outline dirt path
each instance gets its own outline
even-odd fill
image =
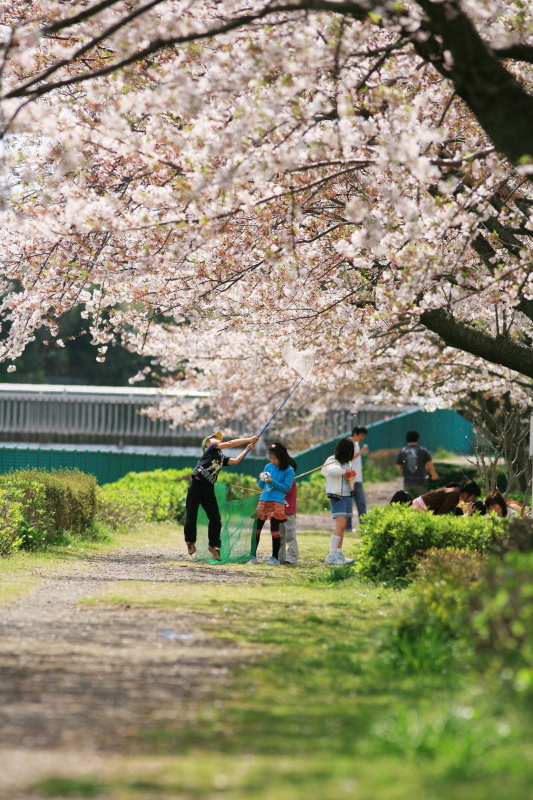
[[[192,613],[164,609],[82,603],[113,581],[167,582],[175,586],[176,597],[185,582],[227,584],[256,580],[255,576],[223,568],[188,566],[185,549],[142,548],[122,550],[63,563],[52,576],[42,576],[38,588],[25,598],[0,608],[0,798],[14,800],[36,797],[22,788],[56,771],[85,774],[89,768],[102,775],[110,759],[153,752],[146,733],[192,715],[197,704],[220,693],[231,670],[251,657],[251,652],[201,632]],[[330,531],[331,515],[327,514],[298,515],[299,529]],[[387,503],[396,487],[395,482],[366,486],[369,503],[381,505]],[[204,614],[201,621],[223,625],[223,619],[209,619]]]
[[[198,633],[193,617],[164,609],[93,605],[80,605],[80,601],[95,595],[106,582],[123,580],[164,581],[174,583],[177,595],[184,582],[235,583],[251,579],[222,568],[192,568],[174,563],[177,557],[185,559],[185,552],[127,549],[89,559],[82,572],[74,561],[26,598],[0,609],[0,798],[19,798],[22,786],[61,765],[70,764],[73,770],[113,754],[138,752],[148,731],[189,714],[191,707],[221,687],[230,669],[249,658],[249,652]]]

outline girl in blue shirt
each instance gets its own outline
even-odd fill
[[[272,555],[267,562],[268,565],[279,566],[280,534],[280,524],[287,521],[285,510],[285,496],[290,490],[295,477],[294,469],[290,465],[289,461],[290,457],[284,445],[275,441],[268,449],[267,453],[269,461],[260,475],[258,482],[262,492],[258,501],[255,552],[249,563],[257,563],[256,555],[261,531],[266,521],[270,519],[270,528],[272,536]]]

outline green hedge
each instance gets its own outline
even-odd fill
[[[400,619],[391,639],[391,650],[395,667],[408,671],[433,672],[439,669],[443,672],[464,659],[475,660],[477,666],[495,676],[499,686],[506,685],[518,691],[533,694],[533,642],[531,636],[533,625],[533,552],[510,551],[503,558],[485,557],[459,550],[430,551],[417,569],[411,590],[413,601]]]
[[[94,524],[96,512],[96,479],[77,470],[55,470],[48,472],[38,469],[26,469],[12,472],[0,477],[0,489],[3,493],[4,503],[13,508],[12,512],[17,518],[17,547],[31,549],[45,546],[67,532],[81,534]],[[2,523],[3,537],[9,540],[8,525],[4,519]]]
[[[436,482],[428,477],[428,492],[442,487],[452,482],[461,483],[467,480],[475,480],[483,488],[484,484],[475,465],[469,464],[459,465],[454,463],[434,461],[434,466],[440,478]],[[505,471],[499,470],[496,475],[496,482],[497,488],[500,492],[505,493],[507,486],[507,476]]]
[[[304,514],[320,513],[324,511],[329,511],[329,501],[325,492],[325,479],[318,470],[307,480],[297,480],[297,513]]]
[[[460,465],[452,463],[435,461],[433,464],[440,478],[436,481],[428,477],[428,491],[432,491],[438,488],[441,488],[449,483],[454,482],[459,484],[467,480],[475,480],[480,483],[478,471],[476,466],[468,464]]]
[[[19,532],[23,522],[23,513],[22,502],[15,500],[15,493],[11,492],[0,486],[0,556],[5,556],[19,547],[22,543],[22,539]]]
[[[154,471],[138,473],[132,472],[112,484],[106,484],[98,489],[98,519],[105,524],[114,529],[130,527],[142,522],[149,521],[160,522],[170,520],[182,521],[184,517],[186,496],[189,483],[186,477],[192,473],[190,469],[177,470],[171,469],[167,470],[159,469]]]
[[[98,488],[98,520],[115,530],[134,526],[140,522],[153,521],[157,522],[172,521],[183,523],[185,516],[185,505],[191,469],[173,470],[159,470],[137,473],[131,472],[116,482]],[[218,481],[228,484],[228,500],[239,499],[249,496],[247,489],[258,490],[257,480],[253,477],[221,470]]]
[[[362,520],[359,528],[361,543],[358,555],[357,570],[362,577],[394,586],[400,586],[409,583],[420,557],[431,548],[456,548],[486,552],[495,550],[508,533],[508,521],[494,517],[438,515],[396,505],[373,508]]]
[[[187,478],[191,473],[191,469],[173,470],[160,469],[147,472],[131,472],[116,482],[98,488],[98,517],[100,521],[114,529],[129,527],[143,521],[176,521],[180,524],[184,521],[186,496],[189,484]],[[306,480],[297,481],[297,511],[302,514],[329,511],[329,504],[325,492],[325,479],[318,470]],[[228,485],[228,500],[247,498],[254,491],[258,491],[257,477],[242,474],[226,470],[221,470],[218,480]],[[384,473],[376,469],[369,471],[381,479]]]
[[[517,690],[533,693],[533,641],[531,633],[533,628],[533,552],[510,552],[502,560],[492,559],[487,566],[474,603],[470,604],[470,627],[472,641],[476,651],[483,661],[489,661],[495,672]]]

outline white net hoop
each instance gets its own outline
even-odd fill
[[[282,356],[285,362],[301,376],[305,380],[309,380],[314,367],[315,357],[315,350],[311,348],[303,351],[298,351],[293,347],[290,341],[282,349]]]

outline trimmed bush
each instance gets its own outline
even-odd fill
[[[306,514],[320,513],[326,510],[329,511],[329,501],[325,492],[325,479],[318,470],[311,475],[308,480],[297,480],[297,513]]]
[[[14,503],[20,503],[22,514],[18,532],[21,547],[31,549],[42,547],[61,536],[66,532],[82,533],[94,523],[96,508],[96,479],[77,470],[55,470],[48,472],[37,469],[27,469],[12,472],[0,477],[0,488],[6,492],[6,496]]]
[[[533,629],[533,552],[510,552],[502,560],[492,559],[485,570],[478,594],[470,603],[470,634],[476,651],[484,662],[488,660],[501,678],[515,689],[533,693],[533,641],[531,633]]]
[[[499,686],[505,685],[522,692],[533,693],[533,643],[531,637],[533,626],[533,552],[510,552],[502,559],[484,556],[462,550],[430,551],[417,568],[412,589],[413,603],[402,615],[387,649],[394,667],[410,672],[447,672],[460,655],[478,661],[478,666],[496,676]]]
[[[97,521],[114,531],[131,528],[147,519],[146,504],[142,499],[138,498],[133,490],[127,490],[114,484],[108,484],[103,487],[97,487]]]
[[[451,482],[461,483],[467,480],[475,480],[483,488],[484,483],[476,466],[472,464],[466,464],[460,465],[448,462],[444,462],[434,461],[434,466],[440,478],[436,481],[428,477],[428,492],[445,486]],[[500,492],[505,493],[507,486],[507,473],[503,470],[498,470],[496,477],[496,487]]]
[[[19,532],[23,521],[23,514],[22,503],[15,500],[12,493],[8,492],[5,488],[0,487],[0,556],[5,556],[19,547],[22,542]]]
[[[253,491],[258,492],[259,488],[256,477],[232,472],[226,470],[222,470],[219,475],[218,481],[226,483],[228,487],[227,496],[227,500],[239,500],[252,495]]]
[[[179,470],[157,470],[139,473],[131,472],[115,483],[102,486],[98,492],[98,520],[114,529],[132,526],[139,522],[173,520],[183,524],[185,513],[185,502],[189,483],[187,479],[192,472],[192,468]],[[329,503],[325,493],[325,480],[318,470],[306,480],[297,481],[297,513],[318,513],[329,510]],[[257,477],[223,470],[219,474],[218,483],[225,482],[228,486],[228,500],[242,499],[251,495],[253,491],[258,491]],[[378,471],[379,479],[383,478],[383,471]]]
[[[398,587],[409,583],[419,560],[430,549],[458,548],[477,551],[482,553],[495,551],[508,533],[508,521],[496,517],[440,515],[436,516],[429,512],[420,512],[412,508],[395,505],[373,508],[363,519],[360,526],[361,546],[358,555],[357,572],[364,578]]]
[[[461,483],[468,480],[474,480],[480,482],[477,466],[468,464],[460,465],[454,463],[434,461],[434,466],[439,476],[438,481],[428,478],[428,492],[446,486],[449,482]]]
[[[391,463],[387,464],[372,459],[373,454],[371,454],[364,460],[363,467],[363,479],[364,483],[369,483],[386,482],[398,477],[398,471],[395,462],[395,457]]]
[[[453,668],[457,655],[457,640],[467,624],[469,609],[486,558],[464,549],[430,550],[422,559],[416,569],[411,589],[412,602],[403,612],[384,650],[386,659],[395,669],[412,674],[453,675]]]
[[[141,522],[152,521],[173,521],[183,523],[185,516],[185,506],[191,469],[167,470],[158,469],[153,471],[139,473],[131,472],[116,482],[102,486],[98,491],[98,520],[115,530],[136,525]],[[258,491],[257,481],[255,477],[221,470],[218,481],[228,484],[228,500],[247,498],[251,493],[248,489]]]
[[[12,482],[6,481],[4,485],[5,490],[12,503],[20,505],[21,514],[18,532],[20,549],[39,549],[57,537],[58,532],[53,512],[47,503],[47,498],[45,488],[42,484],[23,479],[16,479]]]
[[[138,473],[133,472],[129,473],[115,483],[102,486],[98,493],[98,517],[100,521],[115,529],[140,523],[146,521],[163,521],[172,520],[183,521],[185,512],[185,500],[189,484],[187,478],[191,474],[191,470],[166,470],[158,469],[153,471]]]
[[[457,549],[445,549],[441,550],[430,550],[419,562],[413,576],[412,592],[414,604],[400,626],[419,633],[429,627],[438,627],[442,632],[455,637],[464,627],[467,622],[471,608],[475,605],[474,598],[489,557],[472,551]]]

